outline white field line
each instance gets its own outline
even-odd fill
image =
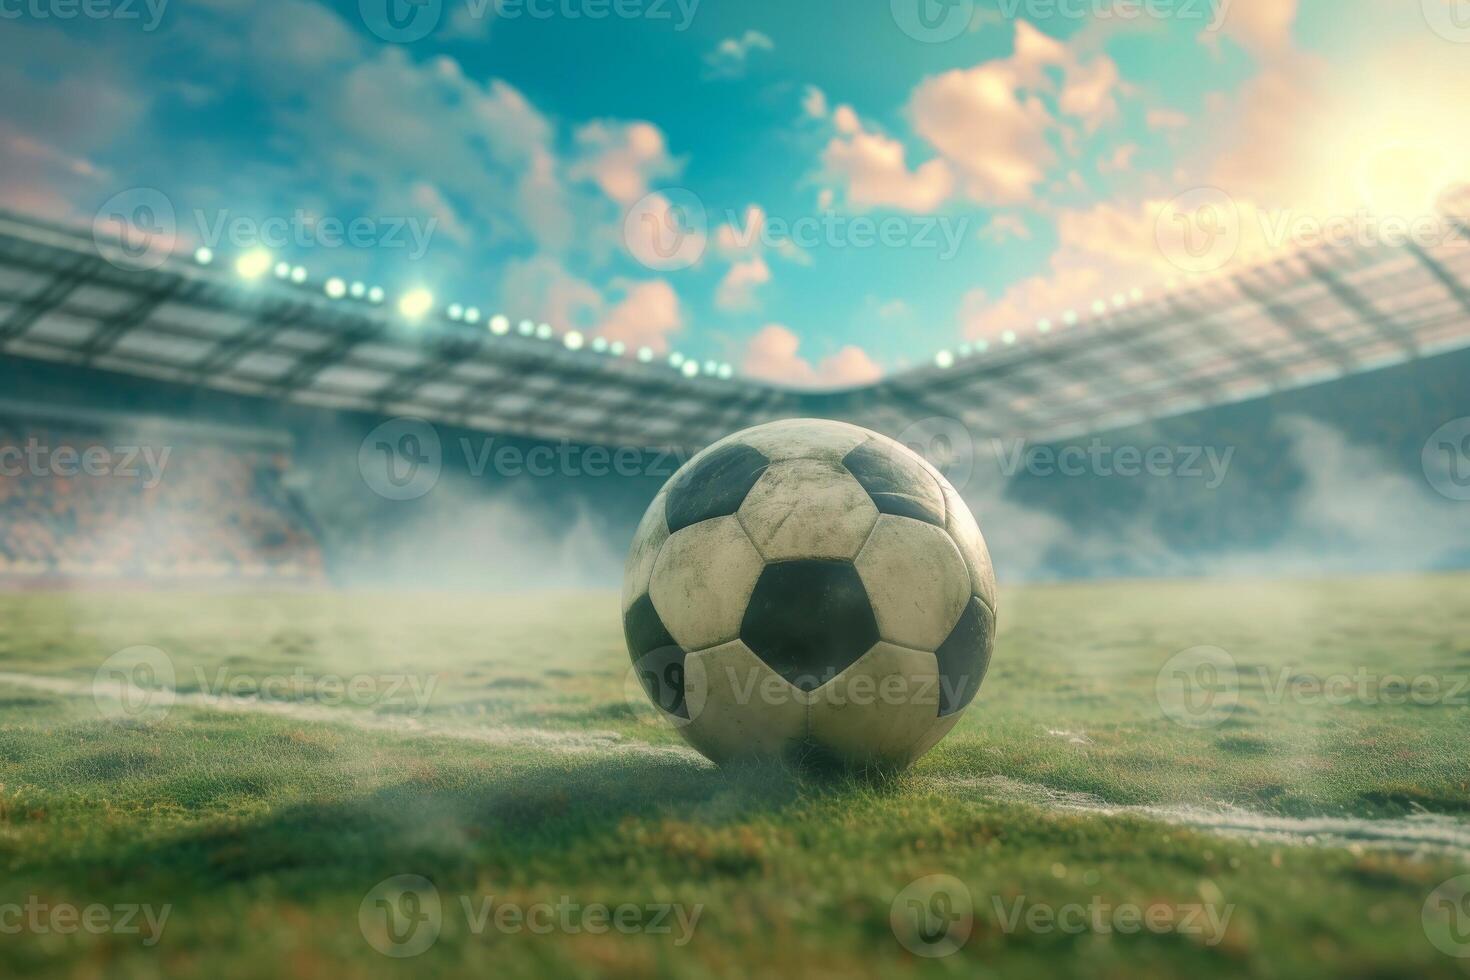
[[[190,692],[174,694],[171,707],[194,708],[236,714],[260,714],[313,723],[345,725],[364,731],[376,731],[412,737],[459,739],[498,747],[529,748],[572,754],[632,754],[707,763],[696,751],[680,746],[656,746],[610,731],[573,732],[505,725],[456,725],[428,722],[412,715],[380,714],[292,701],[266,700],[251,696],[215,695]],[[0,671],[0,683],[72,697],[91,698],[94,693],[92,684],[64,678]]]
[[[947,792],[959,790],[997,800],[1025,803],[1056,811],[1111,816],[1132,816],[1221,835],[1271,843],[1423,853],[1443,853],[1470,859],[1470,820],[1428,813],[1385,819],[1342,817],[1295,818],[1258,813],[1227,805],[1127,805],[1110,803],[1095,795],[1054,789],[1001,776],[972,779],[933,779],[935,786]],[[657,746],[610,731],[571,732],[514,726],[471,726],[430,723],[413,716],[369,713],[295,702],[190,693],[176,695],[173,705],[235,714],[263,714],[306,722],[343,725],[411,737],[459,739],[497,747],[538,749],[565,754],[590,755],[624,754],[710,765],[699,753],[682,746]],[[0,671],[0,683],[72,697],[92,698],[92,684],[71,679]]]
[[[1414,853],[1444,853],[1470,859],[1470,821],[1448,815],[1421,813],[1395,818],[1316,817],[1298,818],[1258,813],[1225,804],[1207,805],[1115,805],[1091,794],[1058,790],[999,776],[939,782],[945,789],[964,788],[991,798],[1028,803],[1054,810],[1109,816],[1133,816],[1221,835],[1263,842],[1309,846],[1328,846],[1355,850],[1369,848]]]

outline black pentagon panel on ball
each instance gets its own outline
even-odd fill
[[[768,564],[757,583],[743,619],[740,639],[768,666],[802,691],[812,692],[860,659],[880,639],[876,620],[860,576],[849,561],[803,560]]]
[[[686,652],[676,642],[664,625],[649,595],[645,594],[631,606],[624,618],[625,637],[638,679],[651,700],[662,710],[682,718],[688,718],[684,681]]]
[[[867,491],[881,513],[912,518],[941,527],[945,526],[945,504],[939,485],[918,460],[899,453],[876,441],[870,440],[850,452],[843,460],[844,465]]]
[[[994,616],[984,603],[972,596],[953,631],[936,653],[940,677],[939,716],[943,717],[963,709],[973,700],[980,687],[990,662],[994,628]]]
[[[769,460],[757,450],[747,445],[733,443],[713,451],[677,475],[669,487],[667,501],[667,523],[671,534],[706,520],[735,514],[753,487],[769,466]]]

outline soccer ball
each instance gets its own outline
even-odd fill
[[[638,686],[693,747],[719,764],[766,756],[855,768],[899,769],[917,759],[946,735],[976,695],[989,663],[995,635],[996,586],[987,547],[971,512],[944,477],[914,452],[886,437],[846,423],[788,419],[739,432],[707,448],[682,467],[656,497],[640,524],[627,562],[622,606],[625,635]]]

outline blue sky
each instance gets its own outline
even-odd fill
[[[1360,207],[1412,217],[1428,193],[1466,172],[1467,127],[1454,107],[1470,86],[1470,19],[1454,20],[1460,0],[978,0],[812,0],[499,0],[349,0],[91,0],[96,16],[63,16],[72,0],[5,0],[0,5],[0,205],[88,225],[106,203],[151,188],[170,201],[180,250],[204,243],[232,255],[264,237],[313,273],[381,283],[391,296],[422,285],[437,297],[663,351],[675,349],[799,386],[852,384],[932,358],[937,349],[1000,343],[1078,311],[1160,288],[1170,278],[1228,269],[1284,246],[1281,217],[1352,215]],[[1163,239],[1177,210],[1195,218],[1223,197],[1236,223],[1227,254],[1203,271]],[[356,244],[337,244],[323,230],[356,222]],[[383,19],[390,1],[404,32]]]

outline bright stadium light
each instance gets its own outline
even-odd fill
[[[607,353],[609,345],[607,339],[599,336],[594,338],[591,343],[591,347],[594,352],[601,353]]]
[[[1078,321],[1078,316],[1076,312],[1072,310],[1069,310],[1064,313],[1062,318],[1064,323],[1068,326],[1076,325]]]
[[[384,301],[385,293],[381,286],[373,286],[367,292],[367,299],[374,304],[380,304]]]
[[[327,280],[324,286],[324,291],[329,298],[336,300],[341,299],[346,295],[347,287],[345,281],[338,277],[334,277]]]
[[[699,372],[699,363],[693,359],[684,361],[681,369],[684,376],[688,378],[693,378],[697,376]]]
[[[464,314],[464,309],[461,304],[453,303],[447,309],[447,314],[452,321],[458,322],[463,320]]]
[[[721,363],[716,376],[723,380],[730,380],[733,376],[733,367],[727,363]]]
[[[1002,342],[1007,346],[1012,345],[1016,342],[1017,336],[1015,332],[1010,330],[1008,330],[1002,333]]]
[[[478,324],[481,318],[481,311],[476,307],[471,306],[464,311],[464,319],[466,323],[473,325]]]
[[[704,362],[703,368],[704,374],[712,376],[718,372],[718,363],[713,360],[708,360]]]
[[[584,337],[580,332],[573,330],[564,335],[563,340],[565,347],[569,350],[576,351],[583,348],[585,341]]]
[[[940,368],[946,370],[954,366],[955,361],[954,354],[950,351],[946,350],[942,350],[935,355],[935,364]]]
[[[616,357],[622,357],[626,352],[626,344],[621,341],[615,341],[610,345],[609,352]]]
[[[194,259],[199,265],[206,266],[212,263],[214,258],[214,254],[213,250],[205,246],[201,246],[194,251]]]
[[[638,361],[642,363],[650,363],[654,357],[654,352],[650,347],[644,346],[639,349],[636,356]]]
[[[246,253],[238,258],[235,264],[235,270],[241,278],[252,281],[259,279],[269,271],[271,266],[271,255],[263,249],[257,249]]]
[[[542,323],[536,327],[536,338],[542,340],[548,340],[552,339],[554,331],[550,325],[546,323]]]
[[[432,295],[428,290],[421,288],[416,288],[401,296],[398,305],[398,309],[401,314],[412,320],[420,319],[432,310],[434,300]]]
[[[292,268],[290,275],[291,281],[296,284],[301,284],[305,283],[308,277],[307,271],[303,266],[297,265]]]
[[[274,274],[277,278],[286,279],[291,275],[291,267],[289,263],[282,261],[276,263],[274,267]]]
[[[489,329],[494,335],[503,336],[509,333],[510,329],[510,323],[508,318],[503,315],[494,315],[489,322]]]
[[[535,324],[529,320],[522,320],[518,325],[518,334],[528,337],[533,335],[535,331]]]
[[[359,281],[354,281],[351,285],[349,290],[351,297],[359,299],[363,298],[367,290],[365,284]]]
[[[1097,315],[1102,315],[1106,313],[1107,309],[1107,304],[1101,299],[1097,299],[1092,305],[1092,312]]]

